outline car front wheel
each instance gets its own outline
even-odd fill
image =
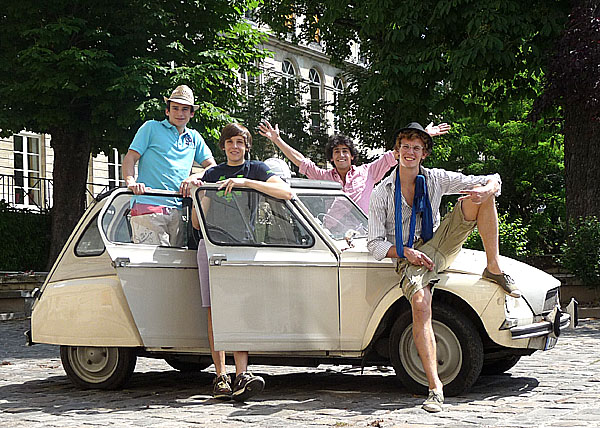
[[[477,379],[481,372],[484,357],[482,341],[473,323],[463,314],[449,305],[434,302],[432,323],[435,336],[437,351],[437,364],[438,374],[444,385],[444,394],[450,396],[460,394],[470,388]],[[427,394],[428,382],[413,339],[412,326],[412,314],[409,310],[399,316],[392,328],[390,336],[390,357],[398,379],[410,392],[418,394]]]
[[[136,362],[135,348],[112,347],[68,346],[62,345],[60,349],[61,360],[65,371],[72,382],[77,386],[84,389],[94,388],[99,389],[118,389],[125,385],[133,373]]]

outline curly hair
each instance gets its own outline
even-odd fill
[[[333,152],[335,148],[342,145],[347,146],[350,151],[352,158],[352,164],[354,164],[358,157],[358,151],[355,146],[351,138],[345,135],[341,134],[335,134],[330,137],[329,138],[325,149],[326,157],[329,161],[333,161]]]
[[[222,130],[219,139],[219,147],[224,150],[225,141],[235,136],[240,136],[244,137],[247,152],[251,151],[252,143],[252,136],[247,128],[240,124],[236,123],[228,123]]]

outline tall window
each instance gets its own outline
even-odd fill
[[[122,179],[122,165],[123,155],[119,154],[118,150],[113,148],[109,151],[108,160],[108,176],[109,188],[119,187],[120,185],[126,183]]]
[[[293,64],[288,60],[284,60],[282,63],[282,77],[283,77],[281,82],[283,87],[291,91],[294,87],[294,77],[296,73]]]
[[[41,166],[40,153],[41,155],[40,138],[31,136],[14,135],[13,140],[14,148],[13,152],[14,170],[15,204],[29,205],[33,206],[42,207],[42,197]]]
[[[321,79],[319,74],[316,69],[310,69],[309,72],[310,99],[311,113],[311,126],[314,128],[319,128],[321,124],[321,104],[320,106],[321,98]]]
[[[284,60],[282,64],[282,73],[285,77],[289,78],[294,76],[295,75],[295,71],[292,63],[288,60]]]
[[[333,90],[334,102],[333,107],[334,123],[334,127],[337,133],[340,129],[340,118],[336,111],[339,110],[341,103],[343,103],[343,99],[344,85],[342,80],[339,76],[335,76],[333,80]]]

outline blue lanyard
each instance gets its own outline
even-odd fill
[[[413,248],[416,225],[416,213],[422,213],[422,227],[421,236],[424,242],[428,241],[433,235],[433,228],[432,211],[425,179],[423,175],[419,174],[416,178],[415,185],[415,191],[412,208],[409,230],[409,237],[406,247]],[[404,258],[404,249],[402,229],[402,200],[401,183],[399,175],[399,168],[396,169],[395,190],[394,198],[395,204],[395,240],[396,250],[399,258]]]

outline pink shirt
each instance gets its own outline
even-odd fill
[[[369,210],[369,203],[371,194],[376,183],[381,180],[384,176],[392,167],[396,166],[397,162],[392,151],[388,151],[374,162],[357,166],[352,165],[346,176],[346,183],[344,184],[341,177],[335,168],[327,170],[318,167],[309,159],[305,158],[300,165],[299,171],[311,179],[326,180],[339,182],[342,186],[344,192],[367,214]]]

